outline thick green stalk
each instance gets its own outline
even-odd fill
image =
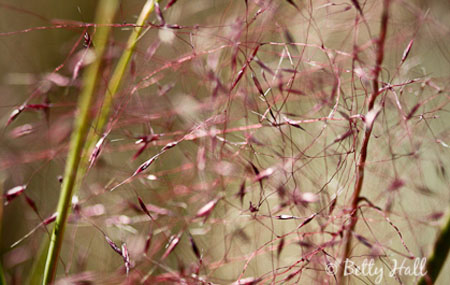
[[[428,274],[419,280],[418,285],[434,284],[438,277],[440,272],[444,265],[450,250],[450,212],[447,216],[447,219],[435,243],[433,251],[427,261],[426,269]]]
[[[129,37],[127,44],[116,66],[106,89],[102,106],[99,114],[94,124],[95,130],[93,129],[89,132],[83,157],[79,170],[75,187],[75,189],[79,189],[84,175],[87,171],[89,163],[89,156],[103,131],[108,121],[109,115],[114,98],[117,93],[124,78],[124,75],[142,31],[145,24],[154,8],[156,0],[148,0],[143,7],[136,23],[136,25]]]
[[[118,62],[106,89],[102,106],[99,114],[94,124],[95,130],[93,129],[89,132],[83,157],[79,170],[75,187],[75,189],[79,189],[84,175],[87,171],[89,163],[89,156],[103,131],[108,121],[109,115],[114,98],[118,91],[123,80],[128,65],[130,61],[138,40],[142,32],[144,26],[154,8],[155,0],[148,0],[142,9],[137,21],[136,25],[128,39],[127,44]]]
[[[156,0],[148,0],[143,7],[136,23],[136,25],[128,39],[127,45],[120,58],[118,62],[111,78],[109,81],[104,98],[104,100],[97,122],[96,126],[97,130],[97,134],[101,133],[107,122],[114,96],[115,96],[122,82],[128,65],[130,61],[140,35],[141,35],[142,30],[145,23],[148,19],[152,11],[153,11]]]
[[[96,19],[96,23],[103,24],[96,29],[94,37],[94,43],[96,55],[96,60],[88,67],[83,76],[83,88],[79,98],[78,107],[78,111],[73,132],[71,138],[68,156],[65,169],[64,177],[57,209],[57,216],[53,230],[50,239],[50,243],[45,266],[42,284],[48,284],[52,282],[56,274],[57,263],[63,239],[66,222],[71,206],[71,202],[73,190],[84,145],[90,124],[90,108],[92,104],[96,85],[101,64],[101,60],[107,44],[110,27],[108,24],[112,23],[118,4],[118,0],[102,0],[97,8]]]
[[[110,80],[109,81],[104,98],[104,101],[98,117],[95,124],[97,131],[90,131],[84,149],[84,158],[80,163],[80,156],[77,156],[77,165],[73,179],[70,183],[71,183],[70,199],[66,202],[68,207],[70,205],[70,201],[73,192],[77,189],[82,177],[83,177],[87,170],[88,163],[87,159],[90,150],[98,139],[98,134],[101,133],[107,122],[114,96],[117,92],[123,79],[128,65],[144,25],[154,8],[155,0],[148,0],[144,6],[133,30],[128,40],[127,45],[121,56]],[[46,262],[46,273],[47,271],[48,261]],[[52,249],[50,246],[49,253]],[[99,44],[95,44],[97,48]],[[53,243],[51,239],[51,247]],[[83,151],[82,146],[80,151]],[[75,180],[78,176],[78,181]],[[62,205],[61,198],[60,201]]]

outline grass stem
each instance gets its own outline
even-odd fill
[[[156,0],[148,0],[143,7],[133,30],[129,37],[127,44],[114,70],[104,95],[104,100],[99,114],[95,122],[94,121],[95,131],[93,128],[89,133],[86,142],[86,146],[81,164],[79,168],[79,172],[75,189],[79,188],[85,173],[87,172],[89,163],[88,159],[92,150],[102,133],[108,121],[109,116],[114,98],[119,90],[120,86],[123,81],[126,70],[136,46],[145,24],[154,8]]]
[[[131,34],[128,39],[126,47],[121,56],[118,62],[111,78],[109,81],[105,94],[104,99],[100,113],[98,117],[96,126],[97,128],[97,134],[99,134],[106,124],[108,120],[108,117],[114,97],[117,93],[122,82],[128,65],[130,61],[135,48],[142,31],[144,25],[154,8],[156,0],[148,0],[142,9],[135,26]]]
[[[427,269],[427,275],[423,277],[419,280],[418,285],[434,284],[438,277],[440,272],[444,265],[450,250],[450,212],[447,216],[447,220],[442,228],[434,246],[433,252],[427,260],[426,271]]]
[[[375,105],[375,102],[380,93],[379,88],[378,78],[381,71],[381,66],[384,56],[384,46],[387,32],[389,13],[390,0],[384,0],[381,20],[380,33],[377,40],[376,59],[372,85],[373,85],[373,89],[367,104],[368,108],[366,119],[369,117],[369,113],[373,117],[370,122],[366,121],[365,130],[361,147],[360,154],[356,170],[356,180],[353,193],[351,198],[350,223],[345,232],[344,239],[344,252],[342,258],[343,265],[350,254],[351,248],[352,232],[354,231],[357,221],[357,210],[363,185],[365,173],[365,168],[369,143],[374,124],[379,111]],[[344,266],[340,265],[338,276],[340,281],[342,282],[344,277]]]
[[[52,283],[56,274],[57,263],[63,239],[66,222],[71,206],[71,201],[78,168],[87,134],[90,126],[90,110],[93,100],[103,53],[106,49],[110,27],[105,25],[101,27],[98,27],[94,36],[94,43],[96,55],[96,60],[86,70],[83,77],[83,88],[80,95],[78,105],[78,112],[73,132],[71,138],[68,156],[65,169],[64,177],[59,200],[57,207],[57,216],[54,227],[51,234],[49,248],[45,265],[42,284],[47,284]],[[119,3],[117,0],[102,0],[99,4],[96,15],[96,23],[101,24],[111,24]]]

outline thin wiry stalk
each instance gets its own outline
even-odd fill
[[[50,239],[50,243],[45,266],[42,284],[48,284],[52,282],[55,276],[57,267],[57,263],[63,239],[67,217],[70,210],[72,195],[80,160],[90,123],[90,108],[92,104],[100,67],[102,56],[106,48],[110,27],[106,26],[102,26],[97,28],[94,38],[95,49],[97,58],[87,69],[83,77],[83,87],[78,104],[79,111],[71,139],[67,162],[66,163],[65,173],[60,196],[57,208],[57,216],[53,230]],[[96,23],[101,24],[110,24],[112,21],[118,6],[118,0],[102,0],[97,8]]]
[[[427,260],[426,270],[428,275],[422,277],[419,281],[418,285],[434,284],[436,281],[444,265],[450,250],[450,212],[447,216],[447,220],[442,228],[440,233],[435,243],[432,254],[430,256]]]
[[[344,246],[344,252],[342,258],[343,264],[349,256],[351,248],[352,232],[354,231],[357,221],[357,209],[364,180],[366,159],[367,159],[368,147],[374,123],[379,112],[376,107],[375,104],[376,99],[380,93],[378,79],[381,70],[381,66],[384,56],[384,46],[387,32],[390,0],[384,0],[381,19],[380,34],[377,41],[376,60],[372,84],[373,88],[372,93],[369,98],[368,105],[368,110],[366,120],[365,130],[356,171],[356,180],[353,194],[351,198],[350,219],[350,224],[346,230],[344,238],[345,245]],[[341,281],[344,279],[344,266],[340,266],[338,276]],[[369,117],[372,117],[369,122]]]

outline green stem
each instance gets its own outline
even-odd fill
[[[93,129],[89,132],[83,157],[79,170],[79,174],[77,177],[77,182],[74,189],[79,189],[83,178],[88,169],[89,161],[88,163],[89,156],[103,131],[107,123],[113,100],[117,93],[124,78],[124,75],[142,31],[145,24],[154,8],[156,0],[148,0],[142,9],[137,21],[136,25],[128,39],[127,44],[118,62],[111,78],[108,83],[100,113],[97,118],[95,123],[93,124],[97,129]]]
[[[69,207],[72,194],[77,189],[81,182],[81,178],[83,177],[87,170],[88,163],[87,159],[90,151],[107,123],[113,99],[119,89],[124,77],[125,72],[140,36],[144,25],[154,8],[155,0],[148,0],[144,6],[136,23],[136,25],[128,40],[127,45],[120,58],[109,82],[106,90],[101,110],[95,124],[97,131],[91,130],[86,139],[87,127],[83,132],[83,139],[79,142],[82,142],[77,149],[76,161],[72,162],[69,167],[70,157],[70,153],[66,172],[65,176],[71,179],[64,179],[63,189],[69,189],[66,195],[61,195],[60,201],[57,212],[62,212],[66,217],[58,217],[55,226],[54,233],[57,233],[57,228],[62,233],[64,229],[64,223],[58,223],[58,220],[65,220],[67,216],[68,212],[60,211],[60,209],[65,209]],[[52,240],[59,234],[52,234],[50,245],[49,254],[46,265],[44,280],[45,285],[48,274],[47,271],[54,271],[51,273],[54,277],[56,266],[49,264],[50,252],[59,252],[61,245],[61,240],[57,243]],[[84,141],[86,141],[84,148],[84,155],[80,163],[80,155],[83,150]],[[91,105],[93,96],[91,96],[88,106]],[[94,88],[97,77],[91,75],[90,79],[95,77]],[[70,176],[67,168],[70,168]],[[96,43],[98,48],[100,43]],[[80,111],[82,105],[80,101]],[[53,280],[53,276],[52,278],[47,280]],[[83,124],[76,124],[81,126]]]
[[[427,261],[426,269],[428,274],[419,280],[418,285],[434,284],[438,277],[440,272],[444,265],[450,250],[450,212],[447,216],[447,220],[440,233],[435,243],[433,251]]]
[[[97,130],[97,134],[101,133],[107,122],[114,96],[115,96],[123,80],[125,72],[130,61],[135,48],[142,31],[144,25],[154,8],[155,0],[148,0],[143,7],[136,23],[136,25],[128,39],[127,45],[120,58],[118,62],[111,78],[109,81],[108,86],[105,93],[104,100],[97,122],[96,126]]]
[[[94,41],[96,56],[96,60],[86,70],[83,77],[83,88],[79,99],[78,106],[79,111],[76,118],[74,130],[71,137],[68,158],[66,164],[64,177],[57,209],[57,216],[53,230],[50,239],[50,243],[45,266],[42,284],[48,284],[52,282],[56,274],[57,263],[63,239],[67,217],[71,207],[71,201],[79,164],[90,123],[90,108],[92,104],[102,57],[106,47],[110,30],[110,26],[108,26],[112,21],[118,6],[118,0],[102,0],[97,8],[96,23],[106,25],[98,27],[94,36]]]

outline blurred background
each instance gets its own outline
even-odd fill
[[[371,93],[376,51],[375,39],[379,31],[382,1],[360,1],[365,17],[359,16],[351,1],[242,1],[180,0],[165,9],[169,1],[160,1],[163,20],[154,14],[139,42],[120,92],[115,100],[110,133],[98,161],[82,179],[65,235],[58,275],[59,284],[109,284],[200,283],[229,284],[239,280],[293,284],[335,284],[334,276],[325,274],[326,265],[340,257],[342,246],[338,233],[348,218],[347,207],[355,183],[355,166],[365,125],[358,116],[367,112],[365,100]],[[385,268],[384,284],[413,284],[416,278],[402,275],[399,280],[387,276],[394,260],[402,261],[409,254],[403,244],[417,257],[428,257],[449,206],[449,170],[450,120],[448,105],[450,82],[450,5],[448,1],[391,1],[385,56],[380,75],[381,88],[391,84],[377,101],[382,107],[371,138],[362,196],[381,209],[381,213],[370,207],[362,207],[353,244],[352,259],[357,263],[367,256],[377,256],[376,265]],[[97,1],[8,1],[0,1],[0,188],[5,194],[2,207],[1,258],[8,284],[26,284],[37,265],[51,226],[39,226],[55,212],[81,82],[80,78],[86,64],[83,35],[87,32],[95,37],[95,27],[84,28],[82,23],[93,23]],[[127,39],[145,1],[121,1],[105,58],[93,111],[100,109],[108,80]],[[129,178],[141,164],[159,152],[165,144],[180,140],[177,145],[163,154],[143,173],[111,191],[113,187]],[[105,236],[119,245],[127,244],[133,268],[127,278],[122,257],[112,250]],[[375,276],[351,276],[349,284],[373,284]],[[7,203],[6,191],[25,184],[24,193]],[[448,261],[437,284],[448,284],[450,268]],[[138,197],[147,205],[153,221],[141,210]],[[308,217],[314,217],[307,225],[299,227]],[[179,244],[171,243],[171,237],[179,237]],[[400,230],[402,239],[386,217]],[[18,115],[18,107],[27,105]]]

